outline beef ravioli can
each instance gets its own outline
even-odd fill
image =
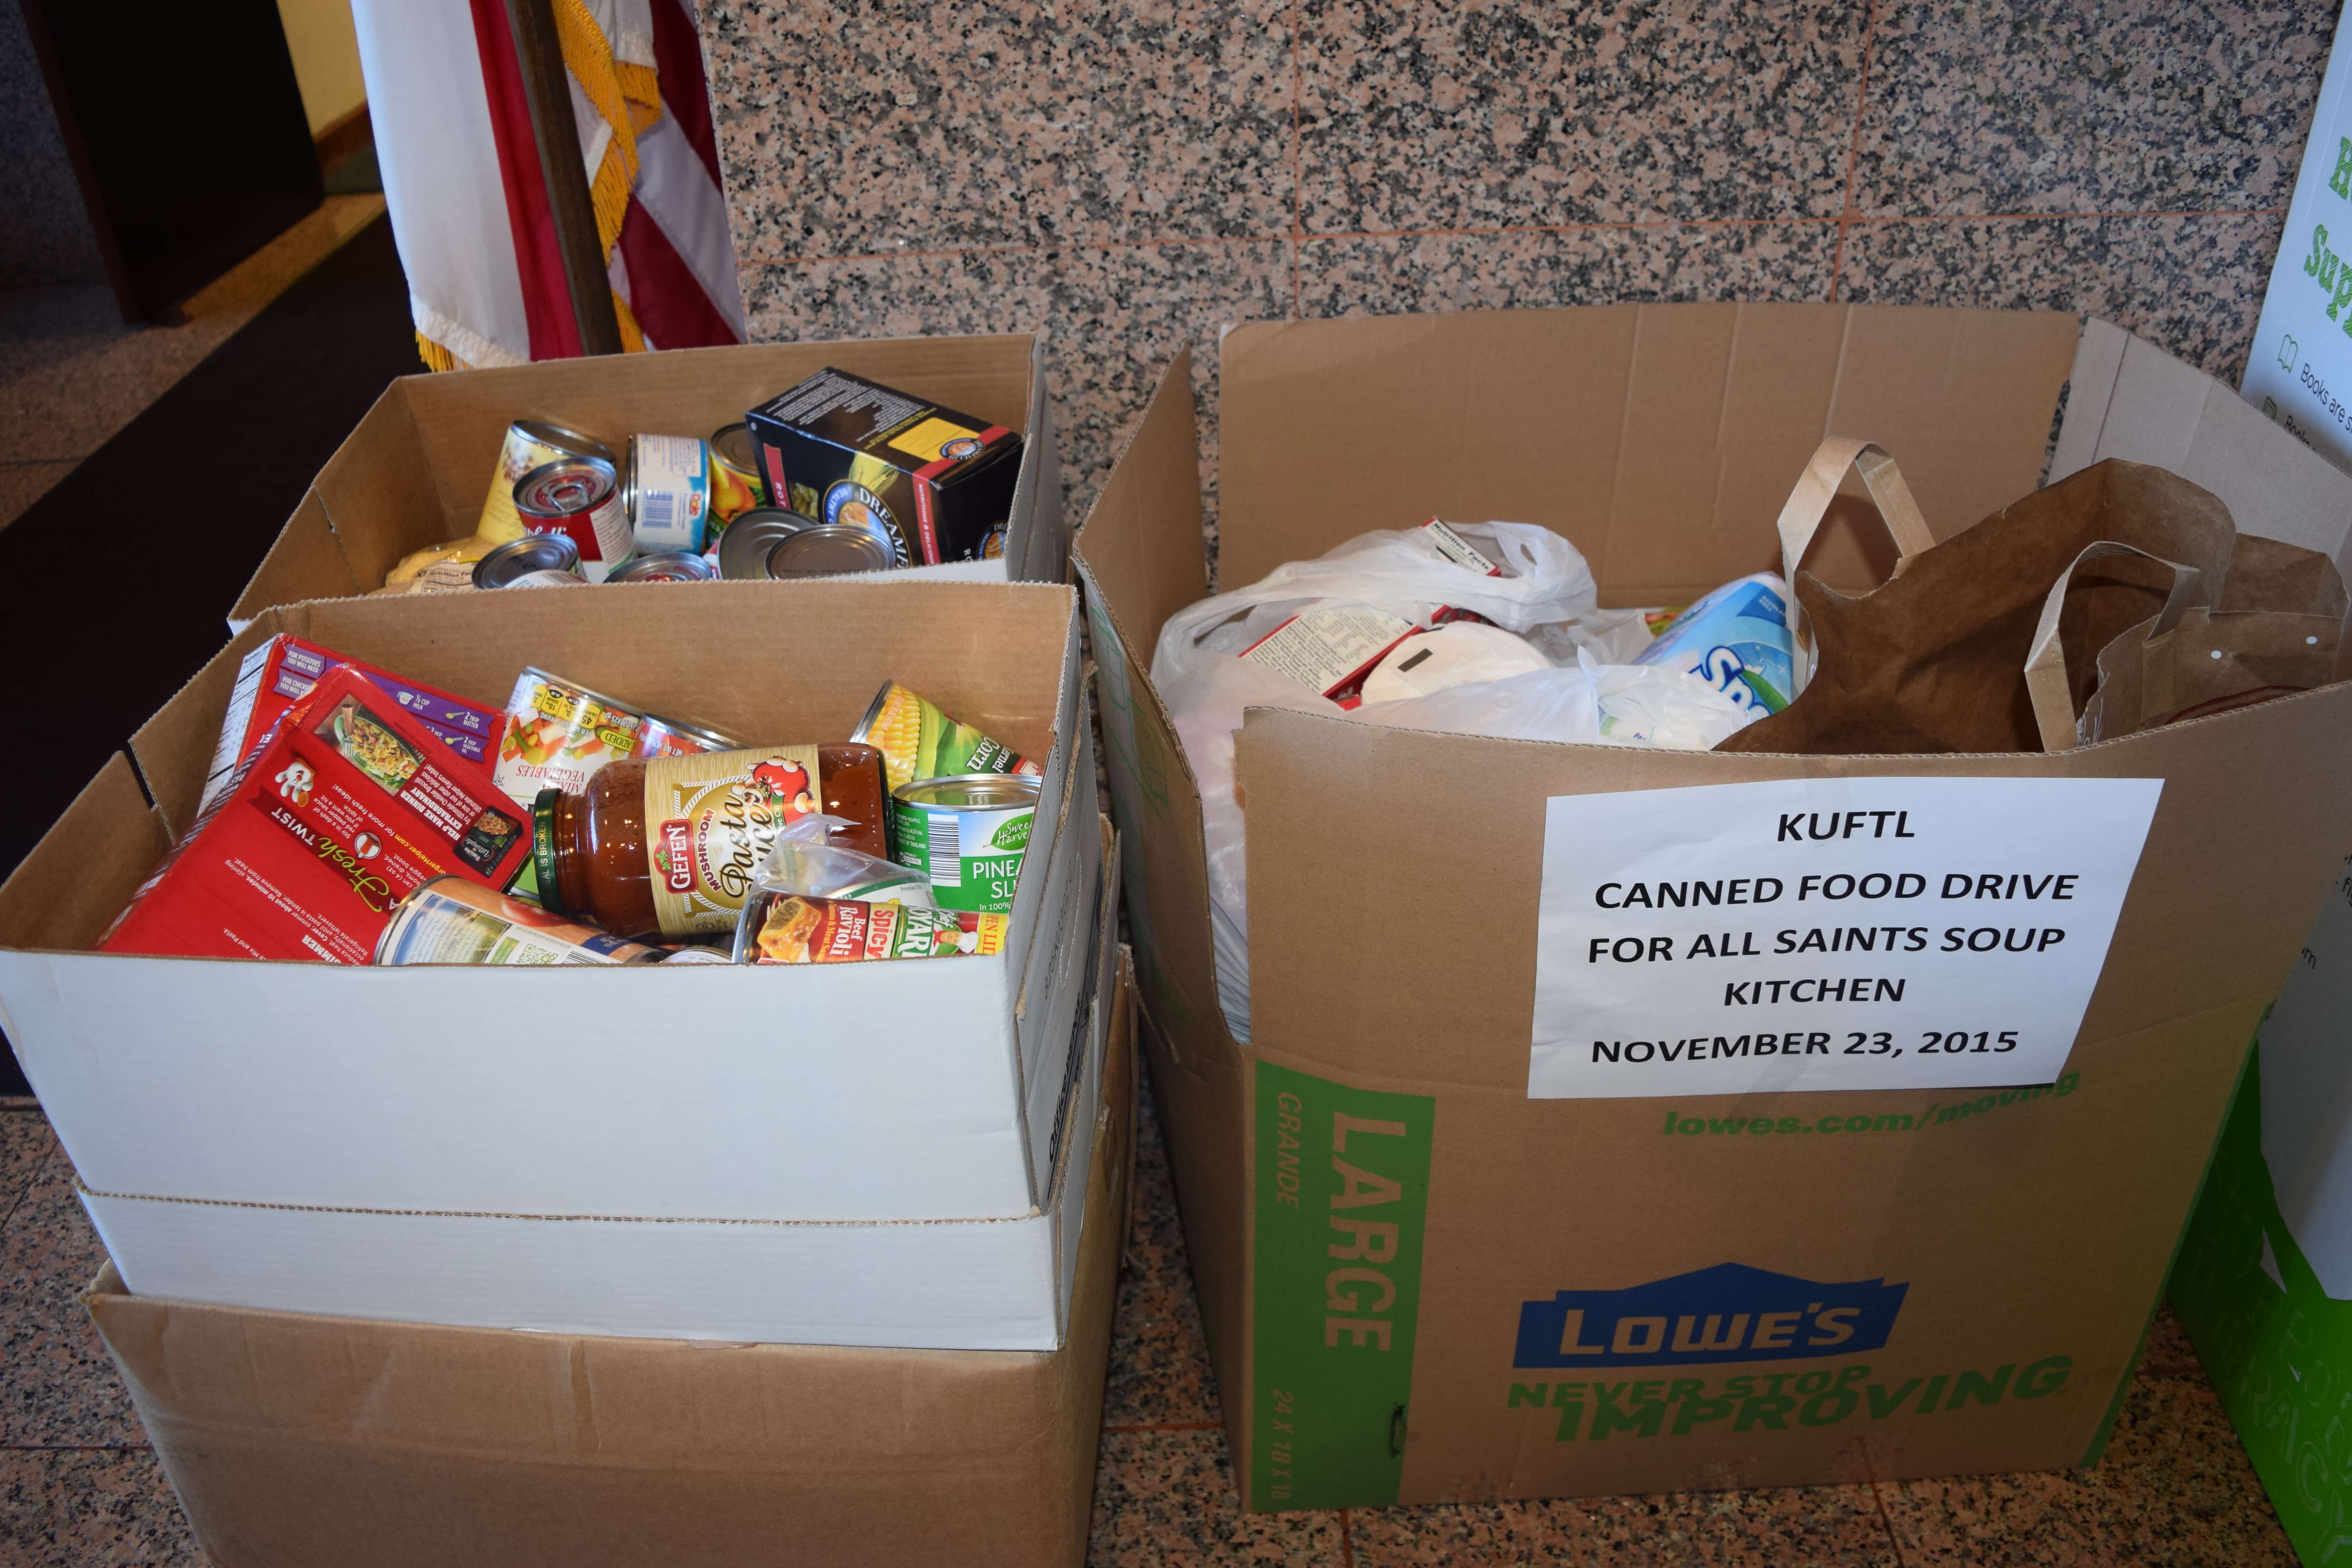
[[[604,443],[583,432],[546,421],[518,420],[509,425],[476,530],[478,535],[499,542],[520,537],[526,531],[514,505],[514,487],[529,473],[547,464],[569,458],[592,458],[612,463],[615,455]]]
[[[375,948],[373,963],[378,965],[455,964],[518,966],[632,964],[663,962],[666,952],[562,919],[536,907],[504,897],[463,877],[443,876],[422,884],[395,908]]]
[[[925,872],[940,909],[996,913],[1010,911],[1040,795],[1041,779],[1028,774],[993,773],[918,780],[893,789],[890,806],[895,856],[900,863]]]

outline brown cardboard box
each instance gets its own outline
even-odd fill
[[[1147,1035],[1241,1487],[1255,1509],[1799,1483],[2082,1465],[2097,1459],[2256,1021],[2284,974],[2352,831],[2352,686],[2337,686],[2062,755],[1816,757],[1663,752],[1441,736],[1288,711],[1253,710],[1236,743],[1248,814],[1253,1045],[1236,1043],[1218,1008],[1196,786],[1148,671],[1162,622],[1204,592],[1189,363],[1179,358],[1094,506],[1075,551],[1089,609]],[[1221,574],[1235,586],[1369,529],[1497,517],[1549,525],[1583,550],[1611,605],[1675,603],[1777,562],[1776,513],[1824,435],[1868,437],[1896,454],[1939,538],[2034,488],[2078,334],[2071,316],[1861,307],[1666,305],[1244,326],[1221,344]],[[1908,778],[2163,779],[2145,848],[2063,1072],[2021,1088],[1532,1100],[1530,1022],[1548,801],[1596,794],[1767,780]],[[1785,1348],[1748,1360],[1685,1352],[1765,1314],[1845,1311],[1853,1352]],[[1812,565],[1839,586],[1863,588],[1885,570],[1858,493],[1835,508]],[[1622,1338],[1586,1342],[1576,1326],[1613,1300]],[[1386,1216],[1380,1237],[1341,1225]]]
[[[371,592],[401,558],[417,549],[473,534],[509,422],[546,418],[597,437],[617,450],[633,432],[702,437],[831,364],[989,419],[1025,436],[1003,559],[919,570],[928,574],[990,581],[1064,581],[1067,567],[1059,464],[1038,339],[1020,334],[684,350],[404,377],[394,382],[319,474],[229,615],[238,628],[272,605]]]
[[[130,1295],[110,1264],[86,1298],[205,1551],[220,1568],[457,1563],[732,1568],[750,1563],[1078,1564],[1085,1556],[1111,1313],[1131,1177],[1135,1081],[1129,970],[1121,964],[1070,1338],[1055,1352],[898,1351],[614,1339],[420,1326],[203,1306]]]

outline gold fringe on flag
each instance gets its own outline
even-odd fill
[[[420,358],[429,371],[436,373],[472,368],[445,346],[419,331],[415,334]]]

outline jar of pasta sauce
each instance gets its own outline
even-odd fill
[[[837,831],[834,842],[887,859],[887,807],[882,753],[859,742],[827,742],[698,753],[609,763],[576,792],[546,789],[534,801],[534,859],[540,895],[549,909],[630,935],[655,931],[674,938],[733,932],[771,844],[792,821],[821,811],[856,825]]]

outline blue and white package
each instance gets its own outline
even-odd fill
[[[1701,597],[1675,616],[1633,660],[1636,665],[1663,665],[1695,674],[1743,707],[1778,713],[1793,696],[1793,644],[1789,624],[1786,585],[1776,574],[1762,573],[1738,579]]]

